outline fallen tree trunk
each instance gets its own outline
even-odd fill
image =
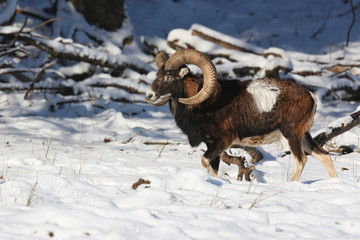
[[[335,137],[340,135],[360,124],[360,110],[358,110],[345,117],[339,119],[333,122],[325,128],[319,131],[320,133],[317,134],[314,138],[315,141],[321,146]]]
[[[197,30],[192,30],[192,34],[210,42],[212,42],[220,46],[233,50],[235,50],[243,52],[251,53],[259,55],[259,54],[245,48],[238,46],[234,45],[230,43],[206,34]]]
[[[122,55],[116,55],[109,53],[90,48],[86,46],[69,42],[65,39],[50,39],[44,36],[32,34],[32,30],[28,30],[26,31],[22,29],[16,32],[13,31],[9,32],[6,28],[4,31],[0,31],[0,35],[7,37],[11,37],[30,45],[34,46],[39,49],[46,52],[56,58],[60,58],[83,62],[102,67],[122,71],[126,69],[131,69],[142,74],[147,74],[148,72],[153,70],[148,64],[136,58]]]
[[[28,36],[20,35],[19,40],[23,41],[44,51],[57,58],[63,58],[76,61],[82,62],[86,62],[97,66],[109,68],[115,70],[124,70],[128,68],[140,73],[145,74],[152,70],[147,64],[135,58],[130,57],[121,55],[117,56],[109,53],[105,53],[100,51],[88,48],[88,47],[77,44],[69,44],[54,40],[42,39],[35,40],[34,38]]]
[[[61,92],[62,95],[75,95],[74,91],[72,87],[63,86],[59,86],[57,87],[32,87],[32,90],[43,91],[43,92],[48,91],[52,91]],[[8,92],[12,92],[16,91],[17,92],[28,91],[29,88],[27,87],[14,87],[8,86],[10,87],[0,87],[0,91]]]
[[[145,95],[145,92],[143,92],[139,90],[129,86],[113,83],[96,83],[98,84],[93,84],[87,85],[91,87],[106,88],[110,87],[115,88],[122,89],[132,94],[141,94]]]
[[[255,54],[257,55],[261,55],[262,49],[258,48],[240,40],[241,39],[236,39],[224,34],[222,34],[213,30],[197,24],[195,24],[191,27],[192,33],[191,31],[192,35],[197,36],[207,41],[211,42],[228,49]],[[221,36],[222,39],[214,37],[214,35],[219,36]]]

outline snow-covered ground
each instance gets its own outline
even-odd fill
[[[206,146],[190,149],[186,139],[176,127],[166,108],[156,108],[143,105],[116,105],[111,103],[98,114],[84,107],[68,107],[57,113],[46,113],[49,106],[45,100],[35,108],[22,100],[22,96],[1,94],[1,107],[0,204],[0,239],[46,239],[52,236],[56,239],[241,239],[247,238],[288,239],[358,239],[360,235],[360,168],[359,153],[332,156],[339,175],[339,179],[329,179],[323,166],[311,157],[299,182],[287,182],[293,168],[292,156],[278,157],[281,152],[277,145],[264,146],[267,158],[256,166],[258,177],[252,182],[236,182],[237,167],[221,164],[221,172],[231,183],[212,178],[203,170],[199,160]],[[316,126],[320,126],[352,110],[355,104],[333,103],[323,105],[319,112]],[[358,129],[338,138],[335,143],[358,144],[360,133]],[[131,186],[140,178],[151,181],[149,189],[142,185],[135,191]]]
[[[97,103],[67,104],[53,112],[49,110],[56,97],[40,93],[34,94],[30,100],[24,100],[24,93],[7,94],[0,92],[0,239],[172,239],[360,239],[360,156],[359,152],[360,131],[358,127],[332,140],[331,146],[349,145],[356,150],[347,155],[331,154],[339,176],[336,180],[328,178],[325,168],[316,160],[310,157],[299,182],[287,182],[293,167],[293,156],[280,157],[283,151],[278,144],[263,146],[265,159],[256,165],[256,178],[251,182],[236,182],[237,168],[222,163],[220,173],[227,181],[211,178],[201,166],[200,161],[205,145],[193,149],[188,145],[186,137],[177,128],[167,107],[153,107],[146,104],[123,104],[100,98]],[[338,14],[347,10],[342,1],[298,1],[293,5],[285,1],[278,1],[277,7],[272,7],[273,1],[255,1],[247,6],[236,1],[144,1],[127,1],[131,21],[138,38],[142,35],[166,38],[162,33],[177,27],[188,28],[194,23],[199,23],[229,35],[235,21],[244,20],[241,24],[246,29],[238,28],[238,35],[231,35],[243,39],[250,30],[260,33],[276,32],[281,36],[287,36],[279,45],[286,50],[308,51],[319,48],[331,42],[342,45],[342,33],[330,39],[320,34],[317,39],[311,41],[304,37],[309,29],[304,12],[292,10],[305,8],[307,12],[320,14],[311,7],[324,4],[324,13]],[[357,109],[358,102],[322,101],[319,105],[312,133]],[[294,30],[294,25],[271,24],[261,27],[266,12],[270,16],[289,16],[293,19],[299,19],[298,34],[292,36],[289,32]],[[203,17],[213,10],[222,16],[215,19],[208,17],[209,25],[192,15],[186,16],[186,27],[182,19],[175,17],[186,9]],[[338,23],[331,28],[344,33],[350,18],[349,14]],[[131,187],[140,177],[152,183],[140,186],[135,191]],[[353,33],[353,39],[359,39],[359,25]],[[328,17],[326,29],[330,31],[330,24],[336,21]],[[153,73],[138,78],[152,77]],[[165,7],[161,8],[159,2],[164,2]],[[269,47],[259,43],[257,47]],[[185,5],[179,9],[175,4]],[[252,21],[243,16],[251,16]],[[300,26],[308,26],[304,31]],[[242,13],[237,16],[236,9]],[[322,24],[321,20],[312,22]]]

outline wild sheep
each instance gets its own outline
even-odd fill
[[[292,81],[270,78],[263,78],[245,81],[229,80],[223,80],[217,79],[217,72],[213,63],[205,54],[193,49],[184,49],[176,52],[169,57],[165,52],[160,52],[156,57],[158,72],[149,92],[146,96],[146,101],[153,105],[160,106],[168,102],[177,125],[187,136],[191,146],[197,146],[203,142],[207,145],[207,149],[200,161],[212,176],[217,176],[219,165],[220,155],[233,145],[248,146],[254,146],[272,143],[284,137],[287,141],[295,161],[295,166],[290,181],[297,181],[300,177],[307,160],[305,152],[319,159],[327,170],[330,177],[337,177],[337,173],[328,153],[315,142],[309,133],[309,129],[312,125],[316,108],[316,98],[304,87]],[[200,68],[203,74],[203,81],[193,75],[185,64],[193,64]]]

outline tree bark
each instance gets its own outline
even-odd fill
[[[356,126],[360,124],[360,110],[354,112],[348,116],[341,118],[330,124],[330,125],[323,129],[319,131],[320,133],[315,136],[314,139],[320,146],[322,146],[327,142],[337,136],[342,134]]]
[[[123,22],[126,17],[125,13],[124,4],[124,0],[90,0],[92,1],[86,0],[70,0],[73,5],[74,5],[75,9],[79,12],[84,16],[88,23],[92,24],[109,31],[114,31],[122,27]]]
[[[54,40],[40,39],[36,40],[31,37],[23,35],[19,35],[18,39],[38,48],[39,49],[48,53],[56,58],[63,58],[76,61],[82,62],[86,62],[96,66],[105,67],[115,70],[119,70],[121,71],[127,68],[129,68],[142,74],[148,73],[151,69],[146,63],[142,62],[138,59],[125,56],[119,56],[105,53],[105,55],[100,51],[91,49],[85,46],[69,44],[64,43]],[[11,35],[9,34],[3,34],[6,35]]]

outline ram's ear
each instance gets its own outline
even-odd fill
[[[179,76],[182,78],[190,72],[190,69],[186,66],[182,67],[179,71]]]

